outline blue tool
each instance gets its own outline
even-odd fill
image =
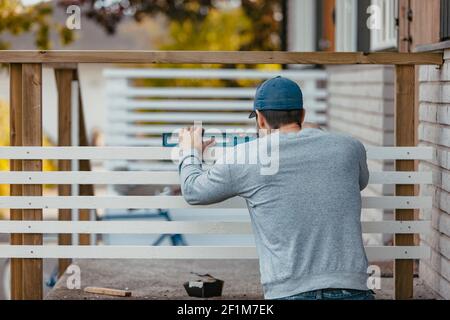
[[[219,136],[223,139],[222,143],[217,144],[217,146],[222,147],[233,147],[239,144],[249,142],[257,138],[256,134],[252,135],[245,135],[231,134],[224,133],[220,134],[204,134],[204,137],[217,139]],[[171,133],[162,133],[162,143],[163,147],[177,147],[178,143],[174,142],[174,143],[169,142],[169,140],[174,135]]]

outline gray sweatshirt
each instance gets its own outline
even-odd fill
[[[318,289],[333,288],[367,290],[367,270],[368,264],[363,244],[360,218],[361,212],[361,191],[367,186],[369,175],[367,167],[365,147],[358,141],[348,136],[329,133],[318,129],[304,129],[297,133],[273,134],[236,147],[207,170],[203,170],[199,155],[191,151],[180,157],[180,176],[183,195],[187,202],[195,205],[216,203],[237,196],[245,199],[249,210],[259,258],[261,281],[266,299],[280,298]],[[268,144],[268,154],[274,155],[269,165],[266,157],[257,156],[263,142]],[[272,166],[272,170],[262,170],[264,166]]]

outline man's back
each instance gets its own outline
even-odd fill
[[[237,195],[246,198],[254,231],[257,248],[260,259],[261,281],[263,285],[266,298],[279,298],[318,289],[331,288],[341,288],[367,290],[367,261],[363,246],[360,221],[361,205],[360,190],[367,185],[368,175],[364,148],[361,143],[349,137],[327,133],[317,129],[305,129],[297,133],[277,134],[277,142],[271,144],[271,152],[277,145],[278,157],[278,170],[272,174],[262,174],[261,164],[244,164],[238,161],[249,156],[245,153],[255,154],[256,146],[270,137],[263,138],[236,148],[238,163],[215,164],[206,174],[192,173],[198,170],[195,164],[182,163],[181,181],[184,196],[191,203],[202,203],[215,202]]]

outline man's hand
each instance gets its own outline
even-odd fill
[[[179,135],[179,145],[180,149],[184,152],[189,152],[195,149],[201,156],[205,150],[214,144],[214,138],[204,142],[202,140],[202,127],[190,127],[189,128],[181,129]]]

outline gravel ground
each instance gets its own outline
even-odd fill
[[[122,299],[198,299],[188,297],[182,285],[185,281],[197,279],[190,272],[209,273],[225,282],[221,299],[263,299],[262,289],[259,283],[259,269],[257,260],[231,260],[227,261],[215,260],[80,260],[75,262],[81,269],[81,288],[88,286],[94,286],[132,290],[132,297]],[[107,299],[119,299],[115,297],[86,293],[81,290],[70,290],[66,288],[67,276],[63,276],[45,298],[50,300],[59,299],[84,299],[88,300]],[[436,295],[419,279],[415,279],[415,299],[439,299]],[[393,278],[382,278],[382,290],[375,291],[377,299],[392,299],[393,291]]]

